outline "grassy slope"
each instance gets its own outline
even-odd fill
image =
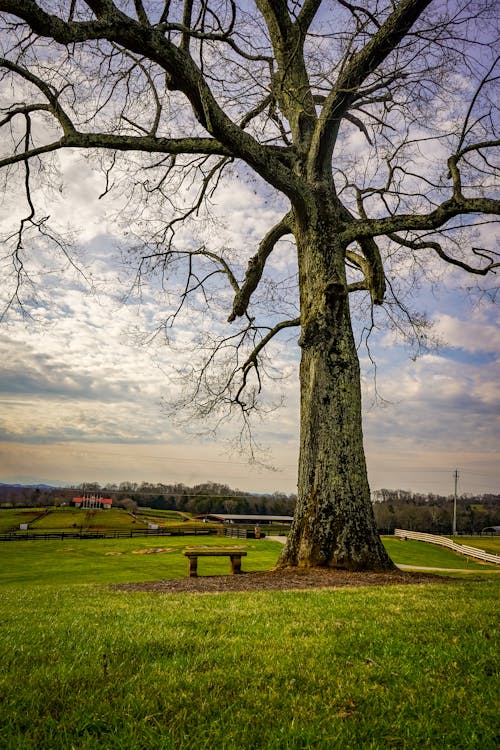
[[[78,531],[81,526],[84,529],[108,529],[129,530],[135,527],[134,520],[132,516],[125,511],[116,509],[104,510],[88,510],[69,508],[52,509],[48,514],[31,525],[29,530],[38,531],[72,531],[74,526]],[[144,526],[141,522],[140,527]]]
[[[187,519],[191,518],[191,514],[179,511],[157,509],[138,507],[135,513],[139,517],[144,517],[147,521],[156,522],[163,524],[167,522],[177,523],[181,523]]]
[[[490,553],[500,555],[500,536],[486,536],[482,537],[472,536],[457,536],[455,537],[449,537],[454,541],[459,544],[476,547]]]
[[[171,511],[138,510],[135,516],[122,509],[114,508],[108,510],[92,509],[86,510],[69,507],[59,507],[55,508],[45,509],[25,510],[0,509],[0,533],[19,529],[19,523],[30,523],[29,532],[70,532],[82,530],[117,530],[124,531],[146,529],[149,523],[156,523],[162,526],[177,526],[182,525],[185,529],[189,529],[208,526],[198,521],[192,521],[188,514]]]
[[[466,557],[449,549],[428,543],[411,540],[404,541],[395,537],[383,537],[383,543],[392,559],[397,563],[417,566],[471,570],[484,570],[490,568],[500,569],[498,565],[494,566],[486,565],[471,558]]]
[[[111,592],[94,584],[184,576],[187,563],[178,551],[192,540],[174,538],[91,542],[25,542],[0,545],[1,664],[0,746],[7,748],[176,748],[413,748],[428,747],[493,748],[497,652],[493,616],[498,587],[494,581],[458,583],[451,586],[325,592],[168,597]],[[385,539],[390,552],[398,562],[449,567],[482,567],[443,549],[420,543]],[[241,542],[249,551],[244,570],[271,568],[280,549],[274,542]],[[228,560],[200,562],[201,573],[226,573]],[[134,551],[161,546],[171,550],[162,554],[134,555]],[[222,539],[203,539],[204,544],[222,544]]]
[[[4,533],[19,529],[20,523],[29,523],[42,513],[41,509],[0,509],[0,533]]]

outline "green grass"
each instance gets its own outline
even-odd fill
[[[124,510],[116,509],[103,510],[68,508],[56,508],[50,510],[49,513],[32,524],[29,530],[36,531],[69,531],[74,527],[78,529],[105,529],[128,530],[133,529],[136,525],[132,516]],[[143,524],[139,523],[140,528]]]
[[[463,536],[449,537],[458,544],[466,545],[476,547],[490,553],[500,555],[500,536],[494,537]]]
[[[349,748],[456,748],[484,750],[495,747],[495,701],[498,688],[498,644],[495,631],[495,607],[499,594],[497,579],[431,585],[326,591],[191,595],[161,595],[111,590],[106,584],[183,576],[188,566],[180,551],[200,538],[55,542],[15,542],[0,544],[0,747],[9,750],[60,750],[221,748],[227,750],[268,749]],[[281,546],[271,541],[224,540],[204,537],[203,545],[240,544],[250,553],[243,561],[245,571],[272,568]],[[227,573],[228,560],[200,560],[200,573]],[[171,551],[147,555],[132,552],[161,546]],[[414,543],[398,543],[406,555]]]
[[[394,537],[382,537],[383,543],[394,562],[401,564],[425,567],[448,568],[467,570],[474,570],[499,569],[499,566],[487,565],[464,556],[444,547],[414,540],[404,540]]]
[[[85,581],[95,583],[130,582],[181,577],[187,575],[187,562],[181,552],[189,544],[240,546],[248,551],[248,556],[243,559],[243,570],[253,571],[273,568],[282,547],[275,542],[264,540],[245,540],[215,537],[172,537],[168,536],[126,539],[32,541],[0,542],[0,584],[14,583],[20,580],[27,584],[35,584],[44,579],[60,584]],[[419,542],[403,541],[388,537],[382,539],[395,562],[410,565],[449,568],[478,571],[498,570],[498,566],[486,566],[455,554],[445,549]],[[226,574],[229,568],[228,559],[199,559],[198,567],[200,575]],[[151,554],[137,554],[140,550],[162,549],[167,551]]]
[[[20,523],[30,523],[29,532],[71,532],[77,530],[126,531],[147,528],[149,523],[156,523],[162,527],[182,526],[185,532],[200,528],[221,528],[217,524],[204,524],[200,521],[190,520],[188,514],[178,513],[174,511],[139,511],[134,515],[122,509],[114,508],[104,510],[100,509],[81,509],[70,507],[56,507],[47,509],[25,510],[0,509],[0,532],[18,531]]]
[[[2,509],[0,511],[0,533],[5,533],[19,529],[20,524],[25,523],[31,523],[36,517],[40,515],[42,511],[39,509]]]
[[[190,518],[191,514],[183,512],[171,510],[166,510],[138,507],[136,511],[136,516],[140,517],[144,516],[148,522],[156,522],[162,524],[167,523],[165,522],[181,523]]]
[[[70,540],[66,541],[21,541],[0,543],[0,585],[21,583],[34,586],[43,582],[61,585],[81,582],[100,584],[179,578],[187,575],[187,560],[181,553],[185,547],[194,544],[235,547],[240,546],[248,552],[242,563],[242,570],[255,571],[270,569],[274,566],[281,548],[278,543],[265,541],[221,539],[214,537],[182,537],[143,537],[131,539]],[[200,575],[227,574],[230,566],[227,558],[199,559],[198,568]],[[145,550],[163,549],[167,551],[151,554],[139,554]]]
[[[495,609],[499,591],[497,580],[469,580],[443,584],[294,592],[165,595],[112,590],[105,583],[158,577],[159,565],[165,578],[187,570],[181,552],[150,555],[132,555],[132,549],[154,546],[153,540],[75,542],[74,550],[58,542],[18,542],[0,544],[0,747],[4,750],[209,750],[389,749],[492,750],[497,746],[495,702],[498,695],[498,646]],[[244,568],[271,566],[281,548],[274,542],[248,542]],[[199,543],[199,539],[183,539],[179,546]],[[119,556],[105,556],[108,551],[125,553]]]

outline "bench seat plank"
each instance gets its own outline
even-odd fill
[[[183,554],[188,558],[188,573],[189,577],[197,577],[197,567],[198,557],[207,557],[211,556],[220,557],[225,556],[230,557],[231,569],[231,574],[237,574],[241,573],[241,558],[247,555],[246,551],[240,549],[222,548],[188,548],[183,550]]]
[[[183,549],[183,554],[187,556],[231,556],[233,555],[246,556],[247,552],[243,550],[214,550],[214,551],[207,549],[199,550]]]

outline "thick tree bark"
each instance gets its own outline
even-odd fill
[[[301,293],[302,356],[300,373],[301,395],[301,433],[297,506],[291,531],[278,565],[303,567],[322,566],[362,570],[387,570],[394,567],[378,536],[370,498],[363,443],[361,408],[360,369],[352,328],[344,266],[344,251],[334,231],[337,220],[322,202],[321,215],[305,220],[306,229],[297,231]]]

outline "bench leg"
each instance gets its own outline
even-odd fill
[[[197,577],[197,564],[198,558],[195,556],[189,556],[188,559],[188,576],[191,577]]]
[[[231,573],[233,574],[237,574],[241,573],[241,555],[231,555],[230,559],[231,563]]]

